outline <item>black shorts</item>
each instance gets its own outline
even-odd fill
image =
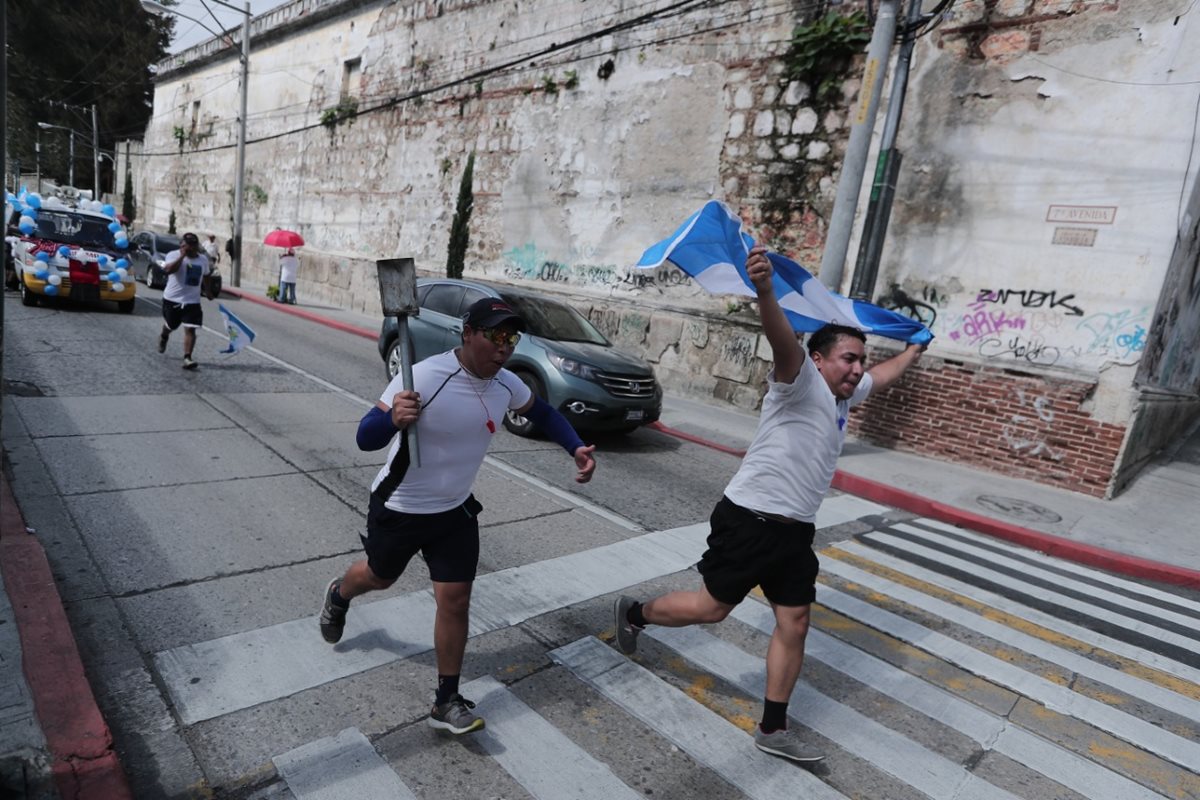
[[[202,307],[199,303],[191,304],[181,304],[163,299],[162,304],[162,311],[164,320],[168,328],[173,331],[182,324],[186,327],[201,327],[203,323]]]
[[[812,548],[815,527],[812,523],[776,521],[744,508],[723,497],[716,506],[710,518],[711,532],[707,540],[708,547],[698,566],[708,592],[721,603],[737,606],[756,585],[761,586],[766,599],[777,605],[795,607],[811,604],[815,598],[815,583],[819,568],[818,559]]]
[[[392,581],[402,574],[414,554],[420,551],[427,564],[431,579],[437,582],[469,582],[474,580],[479,556],[479,539],[477,513],[483,508],[472,495],[461,505],[447,511],[433,514],[418,514],[399,512],[387,508],[384,501],[372,494],[369,504],[366,536],[361,537],[367,556],[369,569],[380,579]]]

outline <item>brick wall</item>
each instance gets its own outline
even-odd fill
[[[1097,422],[1085,408],[1096,382],[1029,374],[925,356],[896,386],[864,404],[851,416],[849,432],[871,443],[965,464],[1098,497],[1109,496],[1111,481],[1125,434],[1125,427]]]

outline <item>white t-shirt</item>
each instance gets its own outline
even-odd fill
[[[162,295],[163,299],[184,305],[201,303],[201,279],[210,273],[211,267],[208,257],[202,253],[194,257],[185,257],[178,270],[168,275],[167,283]],[[169,264],[175,261],[182,251],[176,250],[167,255],[164,263]]]
[[[791,384],[774,382],[774,370],[768,376],[768,386],[755,436],[737,472],[725,490],[725,496],[738,505],[748,509],[780,515],[806,522],[815,522],[816,513],[830,486],[846,434],[845,427],[850,408],[864,401],[870,393],[873,381],[869,374],[864,374],[850,400],[838,401],[807,353],[798,376]]]
[[[298,264],[298,258],[294,255],[284,255],[280,257],[280,282],[293,283],[297,282]]]
[[[421,467],[410,464],[398,487],[384,504],[389,508],[399,512],[430,514],[452,509],[467,499],[494,432],[488,428],[488,421],[498,430],[506,410],[523,408],[532,397],[530,390],[514,373],[502,368],[491,381],[474,378],[461,366],[453,350],[422,360],[413,366],[413,387],[421,398],[422,410],[416,426]],[[372,483],[372,492],[385,480],[402,438],[398,433],[390,447],[387,461]],[[404,390],[402,375],[397,374],[378,399],[390,408],[394,395]]]
[[[207,240],[202,243],[202,248],[204,252],[213,264],[219,261],[219,251],[215,241]]]

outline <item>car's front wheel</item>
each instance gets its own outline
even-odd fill
[[[29,290],[24,279],[21,279],[19,283],[19,288],[21,301],[24,306],[36,306],[38,303],[38,295],[35,293]]]
[[[509,409],[505,415],[503,423],[507,430],[519,436],[527,437],[533,435],[535,428],[534,424],[527,418]],[[537,377],[529,373],[519,371],[518,376],[529,388],[536,397],[545,399],[545,391]]]
[[[399,338],[395,338],[388,349],[385,361],[385,368],[389,381],[399,374],[401,369],[401,353],[399,345]],[[415,363],[415,352],[410,341],[409,364]]]

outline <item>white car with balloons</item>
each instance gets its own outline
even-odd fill
[[[114,301],[123,313],[133,312],[136,287],[126,254],[129,246],[128,233],[118,221],[113,206],[84,199],[70,206],[54,196],[43,198],[35,193],[23,192],[19,195],[7,194],[6,219],[13,264],[23,305],[34,306],[47,297],[68,298],[73,301]]]

